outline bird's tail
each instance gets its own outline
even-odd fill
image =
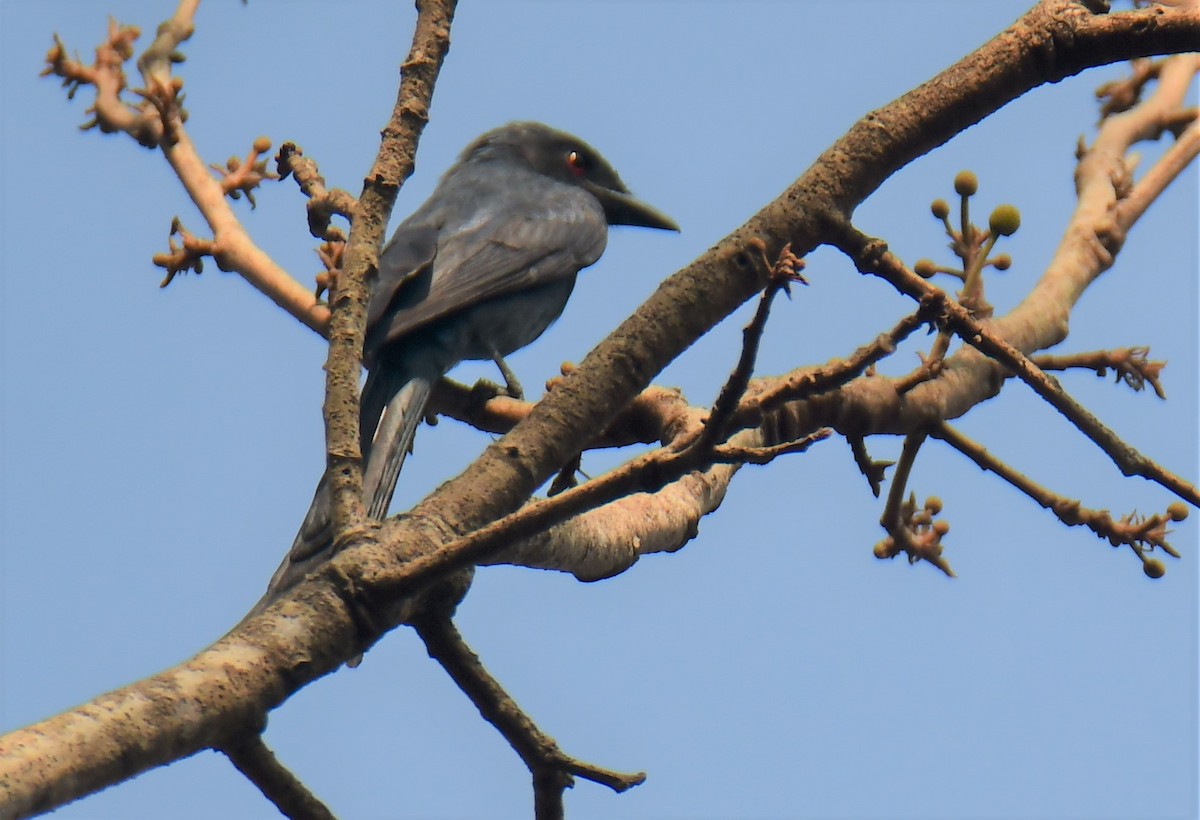
[[[362,396],[362,422],[364,469],[364,500],[369,518],[381,519],[385,516],[393,495],[401,468],[411,446],[436,379],[403,373],[396,369],[380,368],[369,376]],[[251,610],[247,617],[257,614],[321,563],[332,556],[332,503],[327,477],[322,476],[309,509],[289,552],[273,576],[263,597]]]
[[[410,379],[386,405],[374,434],[364,472],[364,500],[369,518],[379,520],[386,516],[405,458],[411,450],[416,430],[422,419],[435,382],[431,379],[419,376]]]

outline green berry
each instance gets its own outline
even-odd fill
[[[994,209],[989,218],[989,228],[994,235],[1010,236],[1016,232],[1020,225],[1020,212],[1015,206],[1004,204]]]

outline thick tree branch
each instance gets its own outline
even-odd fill
[[[630,568],[645,554],[677,551],[698,535],[701,518],[719,508],[738,465],[722,463],[703,471],[689,473],[654,493],[633,493],[569,518],[554,526],[525,538],[515,538],[478,563],[487,565],[510,564],[528,567],[569,572],[582,581],[595,581],[614,576]],[[742,433],[733,438],[738,441],[754,434]]]
[[[6,820],[44,812],[158,765],[168,763],[209,747],[218,748],[247,733],[263,729],[266,712],[284,701],[293,690],[314,678],[319,670],[340,664],[338,656],[320,648],[354,641],[354,634],[345,624],[319,636],[288,630],[283,623],[274,630],[243,630],[236,639],[227,637],[179,666],[96,698],[88,703],[0,738],[0,800]],[[335,624],[339,619],[327,617],[336,600],[326,592],[324,603],[308,597],[304,606],[326,611],[325,623]]]

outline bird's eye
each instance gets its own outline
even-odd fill
[[[572,150],[568,152],[566,159],[568,168],[576,177],[584,177],[592,166],[591,159],[583,152],[576,150]]]

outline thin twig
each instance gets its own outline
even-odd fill
[[[939,331],[928,355],[917,354],[921,356],[921,365],[906,376],[896,379],[894,383],[896,392],[901,395],[909,391],[919,384],[935,378],[943,369],[943,365],[948,348],[951,335],[945,331]]]
[[[784,247],[775,263],[770,263],[765,254],[765,244],[756,238],[749,245],[760,256],[763,264],[769,271],[767,284],[761,295],[754,315],[743,331],[743,342],[736,366],[720,390],[701,433],[692,446],[701,451],[708,451],[725,438],[736,410],[750,382],[773,299],[781,290],[790,294],[790,283],[797,281],[807,283],[799,272],[804,263],[792,253],[789,245]]]
[[[1075,368],[1093,370],[1097,376],[1104,377],[1109,369],[1115,372],[1117,382],[1123,382],[1135,391],[1141,392],[1148,382],[1160,400],[1166,397],[1159,377],[1167,362],[1148,360],[1149,347],[1131,347],[1071,354],[1041,354],[1030,357],[1033,362],[1044,371],[1060,371]]]
[[[1132,187],[1127,196],[1116,205],[1116,216],[1121,225],[1132,225],[1160,195],[1170,183],[1192,163],[1200,152],[1200,121],[1196,120],[1196,108],[1180,112],[1193,118],[1191,124],[1178,133],[1178,137]],[[1162,115],[1157,118],[1159,128],[1166,128],[1169,122],[1178,125],[1179,118],[1167,116],[1175,107],[1174,100],[1185,98],[1192,81],[1200,69],[1200,54],[1180,54],[1164,60],[1159,73],[1159,87],[1152,101],[1163,98]]]
[[[896,463],[891,485],[880,522],[889,532],[899,527],[900,509],[907,487],[907,483],[917,455],[926,437],[924,431],[908,435],[905,439],[900,457]]]
[[[577,760],[563,753],[553,739],[541,731],[488,671],[464,640],[449,617],[439,613],[423,615],[413,620],[412,625],[425,644],[431,657],[440,663],[457,685],[475,704],[483,718],[493,725],[510,744],[530,770],[534,780],[536,816],[539,820],[562,817],[562,792],[573,785],[573,777],[579,777],[607,786],[618,793],[645,782],[645,773],[628,774],[605,769]]]
[[[140,35],[136,27],[110,24],[107,40],[97,51],[97,62],[90,68],[66,57],[66,47],[56,38],[43,74],[57,74],[73,93],[84,84],[95,87],[94,120],[84,125],[108,132],[123,131],[143,145],[159,148],[212,232],[211,254],[222,270],[235,271],[279,306],[317,332],[324,334],[330,313],[306,288],[288,274],[252,241],[234,212],[221,182],[213,177],[189,136],[184,124],[180,78],[170,76],[176,50],[191,35],[197,0],[181,0],[175,15],[158,26],[158,34],[138,61],[144,87],[135,92],[143,99],[137,106],[126,103],[121,96],[127,85],[123,64],[132,54],[132,43]]]
[[[944,522],[932,521],[932,516],[941,510],[940,501],[929,499],[922,508],[918,508],[913,492],[905,499],[907,484],[918,453],[927,436],[923,430],[906,437],[880,521],[889,537],[875,547],[876,557],[891,558],[902,552],[908,555],[910,563],[923,560],[936,567],[949,577],[956,577],[949,564],[942,556],[941,539],[949,529]]]
[[[878,498],[881,492],[882,483],[885,477],[886,469],[896,463],[891,461],[879,461],[872,459],[866,447],[865,440],[862,436],[848,436],[847,440],[851,448],[854,460],[860,471],[867,480],[874,496]]]
[[[243,775],[258,787],[264,796],[285,816],[294,820],[334,820],[335,815],[288,769],[282,765],[257,733],[250,733],[230,743],[222,745],[220,749]]]
[[[774,445],[750,447],[727,444],[712,447],[713,462],[731,464],[748,463],[758,465],[765,465],[784,455],[804,452],[814,444],[830,437],[834,432],[829,428],[823,428],[796,440]]]
[[[1091,413],[1067,394],[1056,382],[1037,367],[1027,356],[974,317],[961,306],[947,299],[945,306],[947,323],[960,338],[1016,375],[1102,449],[1126,476],[1140,476],[1159,484],[1194,505],[1200,505],[1200,493],[1194,485],[1157,464],[1126,443]],[[899,291],[922,300],[938,289],[911,271],[880,242],[870,238],[847,223],[833,234],[833,243],[854,260],[861,271],[877,275],[893,284]]]
[[[751,386],[751,393],[742,402],[738,412],[739,421],[750,421],[759,418],[766,410],[788,401],[799,400],[840,387],[859,376],[871,366],[895,352],[897,345],[919,328],[935,320],[942,312],[942,302],[946,299],[943,293],[934,298],[924,300],[917,311],[904,317],[889,331],[880,335],[869,343],[859,348],[847,359],[837,359],[820,366],[801,368],[784,377],[765,378]]]
[[[1128,545],[1145,564],[1149,559],[1146,554],[1157,547],[1176,558],[1181,556],[1165,539],[1166,533],[1165,524],[1171,520],[1177,520],[1171,513],[1141,517],[1132,513],[1115,522],[1107,510],[1087,509],[1077,500],[1066,498],[1035,482],[992,455],[981,445],[965,436],[945,422],[930,430],[930,435],[949,444],[984,470],[992,472],[1054,514],[1067,526],[1085,526],[1114,546]]]
[[[276,155],[276,170],[281,180],[293,176],[302,192],[309,199],[307,207],[309,229],[313,236],[326,241],[343,241],[345,238],[341,230],[330,226],[332,215],[339,215],[351,222],[358,202],[349,192],[339,188],[328,189],[315,161],[305,155],[295,143],[285,142]]]

